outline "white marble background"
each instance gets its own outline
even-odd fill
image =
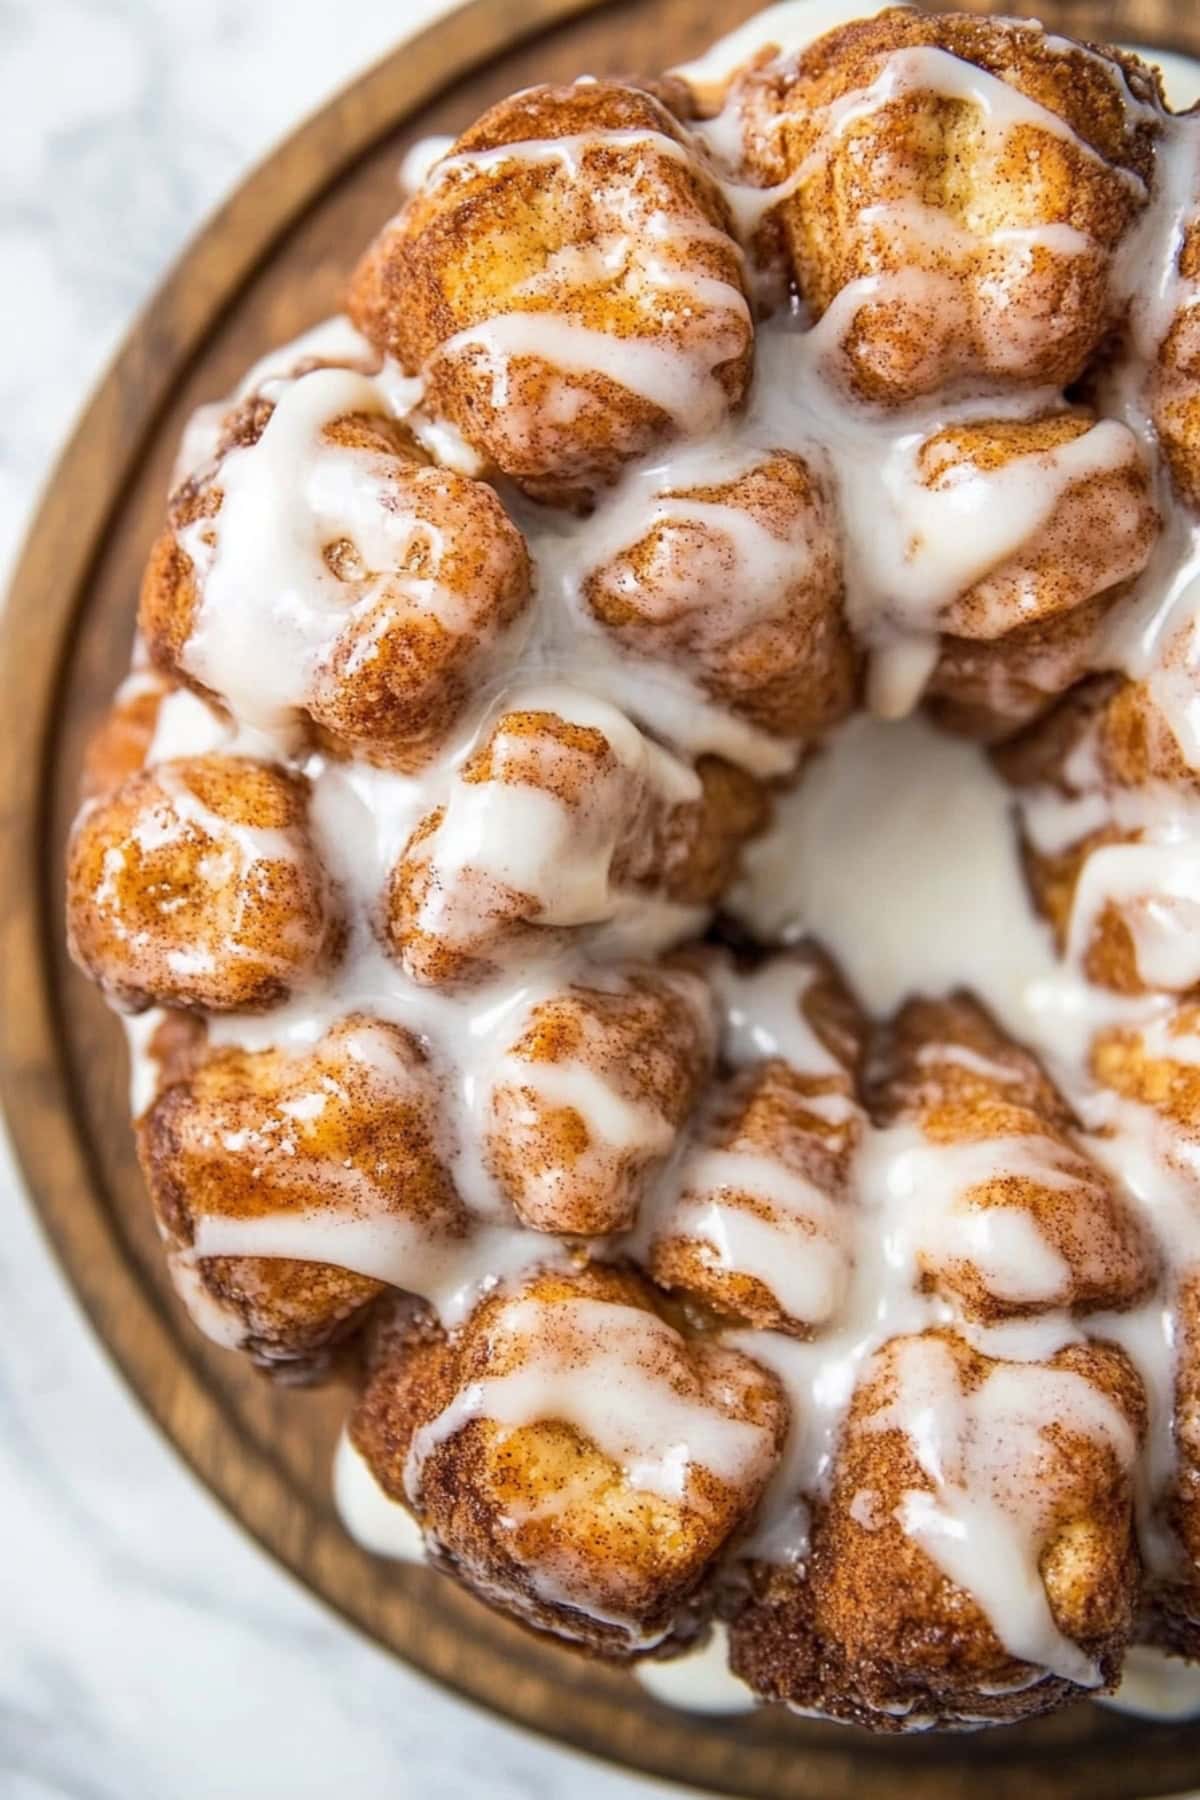
[[[0,1797],[4,1800],[325,1800],[334,1793],[392,1800],[630,1800],[649,1786],[562,1753],[464,1707],[361,1641],[289,1581],[236,1531],[139,1414],[98,1349],[44,1247],[0,1143]],[[331,90],[450,0],[0,0],[0,569],[7,570],[48,462],[132,317],[180,246],[245,169]]]

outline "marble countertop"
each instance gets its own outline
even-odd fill
[[[337,1792],[427,1800],[552,1800],[630,1800],[650,1786],[563,1753],[467,1708],[366,1644],[299,1589],[233,1527],[140,1414],[103,1356],[44,1246],[1,1144],[0,1318],[0,1542],[0,1795],[6,1800],[227,1800],[301,1800]],[[451,0],[363,0],[351,7],[301,0],[6,0],[0,6],[0,255],[6,302],[0,361],[0,568],[7,571],[51,458],[131,319],[179,248],[245,169],[328,93]]]

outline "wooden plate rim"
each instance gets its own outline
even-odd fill
[[[36,1215],[104,1349],[172,1447],[222,1505],[290,1574],[358,1630],[398,1650],[328,1586],[313,1583],[314,1524],[275,1463],[222,1409],[196,1364],[180,1354],[173,1324],[142,1282],[97,1198],[104,1184],[89,1150],[66,1056],[48,946],[61,928],[61,902],[50,881],[47,822],[52,729],[67,644],[110,520],[154,433],[170,392],[252,276],[305,209],[382,137],[493,55],[606,5],[607,0],[472,0],[388,53],[273,149],[202,226],[143,310],[84,410],[47,482],[12,578],[0,626],[0,828],[6,852],[0,864],[0,1094],[13,1147]],[[576,1749],[666,1779],[688,1779],[699,1735],[720,1736],[716,1721],[656,1716],[652,1744],[614,1729],[621,1700],[572,1686],[572,1717],[553,1710],[562,1694],[547,1686],[479,1674],[468,1656],[442,1667],[423,1643],[416,1618],[404,1659],[463,1697]],[[738,1745],[731,1726],[726,1755],[712,1746],[699,1776],[710,1789],[742,1794],[747,1759],[756,1763],[756,1787],[778,1756],[811,1761],[814,1797],[879,1796],[917,1775],[920,1764],[893,1762],[876,1739],[851,1748],[831,1737],[827,1750]],[[1145,1792],[1162,1793],[1200,1778],[1200,1733],[1157,1733]],[[315,1537],[338,1528],[317,1521]],[[1026,1791],[1052,1793],[1035,1779]]]

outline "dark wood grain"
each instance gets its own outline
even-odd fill
[[[294,135],[223,207],[168,278],[98,390],[52,478],[15,579],[0,638],[0,812],[7,850],[0,872],[0,1081],[16,1148],[45,1226],[99,1334],[145,1406],[194,1469],[242,1523],[303,1581],[360,1627],[434,1677],[515,1720],[650,1773],[763,1800],[871,1800],[911,1791],[928,1800],[983,1794],[990,1800],[1126,1800],[1200,1784],[1200,1730],[1144,1727],[1084,1706],[1033,1727],[968,1739],[882,1741],[770,1712],[730,1721],[684,1717],[659,1707],[630,1680],[528,1637],[429,1572],[372,1560],[344,1538],[330,1505],[329,1464],[346,1393],[280,1391],[198,1337],[179,1310],[167,1285],[131,1148],[121,1034],[92,989],[70,970],[61,946],[61,862],[83,740],[127,663],[138,575],[160,515],[176,438],[193,405],[225,392],[253,358],[331,312],[353,255],[395,205],[397,162],[411,138],[462,126],[494,98],[539,79],[658,67],[691,53],[756,9],[754,0],[478,0],[387,58]],[[1080,33],[1200,50],[1200,15],[1193,0],[1066,0],[1012,8]]]

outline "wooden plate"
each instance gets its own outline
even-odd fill
[[[65,959],[61,913],[62,847],[74,805],[81,744],[126,666],[139,572],[159,520],[180,425],[197,402],[225,394],[252,359],[336,309],[340,283],[358,250],[397,202],[396,172],[403,146],[416,136],[460,128],[493,100],[536,80],[667,65],[753,12],[756,0],[477,0],[397,51],[298,131],[217,213],[153,300],[90,405],[52,479],[17,574],[0,639],[0,817],[10,829],[0,879],[0,1082],[17,1151],[44,1223],[97,1329],[136,1393],[191,1466],[250,1532],[317,1594],[416,1667],[509,1718],[648,1773],[764,1800],[876,1800],[910,1787],[926,1800],[983,1792],[990,1800],[1067,1796],[1120,1800],[1200,1785],[1200,1727],[1149,1727],[1085,1705],[1033,1726],[968,1738],[883,1740],[769,1711],[731,1721],[675,1714],[650,1699],[628,1675],[602,1669],[510,1626],[430,1571],[373,1560],[344,1537],[332,1509],[328,1470],[347,1394],[276,1389],[195,1333],[172,1298],[141,1186],[128,1126],[125,1059],[119,1027]],[[1191,0],[1042,0],[1035,10],[1068,31],[1200,51],[1200,22]]]

